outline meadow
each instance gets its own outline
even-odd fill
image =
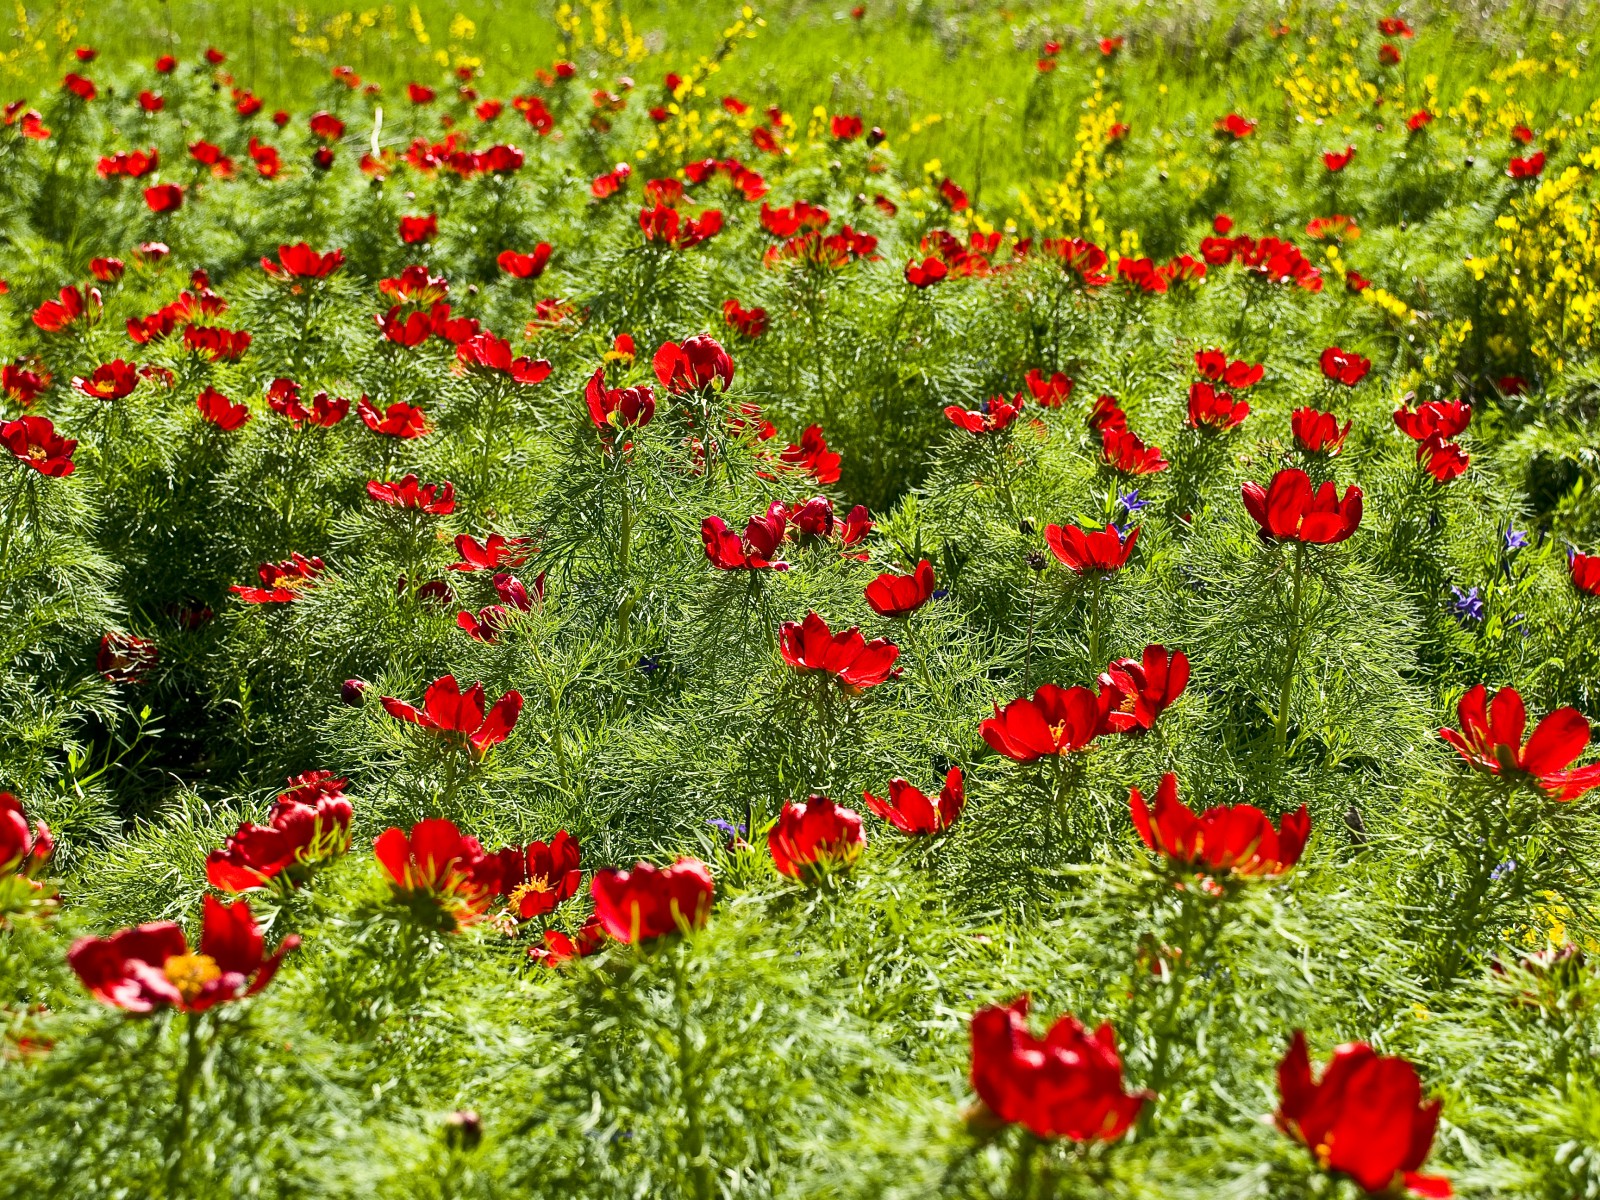
[[[1296,1198],[1600,1198],[1600,835],[1600,355],[1600,102],[1591,5],[818,5],[258,6],[138,0],[111,9],[18,10],[0,65],[0,641],[0,1196]]]

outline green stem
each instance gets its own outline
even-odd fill
[[[1281,686],[1274,735],[1275,754],[1281,759],[1286,751],[1287,731],[1291,700],[1301,642],[1301,610],[1303,598],[1305,542],[1298,542],[1295,549],[1289,619],[1289,645]]]
[[[178,1079],[176,1101],[178,1116],[175,1144],[169,1151],[168,1178],[168,1195],[177,1196],[188,1193],[186,1176],[192,1116],[192,1106],[194,1085],[200,1069],[203,1053],[201,1038],[201,1014],[190,1012],[184,1014],[185,1026],[185,1060]]]
[[[1461,971],[1470,949],[1475,946],[1492,907],[1488,902],[1494,879],[1494,873],[1509,851],[1506,845],[1511,824],[1510,810],[1515,801],[1515,793],[1491,789],[1476,789],[1481,793],[1477,806],[1477,827],[1479,836],[1475,840],[1471,879],[1464,895],[1456,906],[1450,929],[1444,944],[1444,954],[1435,981],[1438,990],[1447,990]]]
[[[701,1109],[703,1075],[692,1041],[690,1025],[692,997],[683,961],[687,952],[682,944],[671,950],[676,1018],[677,1064],[685,1119],[684,1153],[696,1200],[714,1200],[715,1192],[713,1175],[706,1151],[706,1136]]]
[[[1153,1028],[1155,1043],[1148,1085],[1158,1103],[1173,1074],[1173,1052],[1179,1041],[1179,1018],[1190,981],[1194,975],[1208,969],[1211,948],[1225,920],[1227,910],[1225,898],[1211,904],[1202,894],[1192,890],[1184,892],[1178,930],[1177,947],[1180,951],[1173,968],[1168,985],[1170,989]],[[1141,1111],[1138,1127],[1141,1136],[1148,1132],[1154,1118],[1157,1103],[1147,1103]],[[1202,921],[1197,930],[1196,921],[1204,915],[1209,915],[1210,921]]]
[[[1024,1200],[1032,1193],[1033,1173],[1033,1161],[1042,1143],[1038,1137],[1030,1132],[1024,1130],[1022,1143],[1019,1148],[1010,1182],[1006,1194],[1009,1200]]]
[[[1101,591],[1105,580],[1096,572],[1091,582],[1091,621],[1089,643],[1089,669],[1092,674],[1102,660],[1101,653],[1102,614]]]

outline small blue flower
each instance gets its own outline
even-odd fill
[[[731,839],[744,837],[746,833],[746,828],[744,824],[736,825],[726,820],[719,818],[709,818],[706,823],[719,830]]]
[[[931,594],[931,599],[941,601],[947,599],[949,595],[948,589],[940,587],[934,590]]]
[[[1484,620],[1484,604],[1478,588],[1473,587],[1464,592],[1460,589],[1452,586],[1454,599],[1451,605],[1451,612],[1456,618],[1464,623],[1468,621],[1480,622]]]
[[[1128,493],[1119,495],[1118,502],[1127,514],[1131,515],[1148,506],[1149,502],[1140,499],[1138,489],[1133,489]]]
[[[1508,526],[1504,535],[1505,548],[1507,552],[1512,552],[1525,547],[1530,543],[1526,532]]]
[[[1491,879],[1495,881],[1499,881],[1516,870],[1517,864],[1514,859],[1508,859],[1494,868],[1491,873]]]
[[[647,676],[651,676],[661,666],[659,656],[649,655],[641,655],[636,668]]]

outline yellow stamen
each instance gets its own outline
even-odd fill
[[[185,1003],[192,1003],[201,993],[207,984],[221,977],[221,969],[211,956],[193,953],[171,956],[164,965],[164,972],[169,981],[177,988]]]

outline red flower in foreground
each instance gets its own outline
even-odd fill
[[[549,243],[541,242],[530,253],[523,253],[508,249],[499,254],[496,261],[501,270],[516,279],[529,279],[538,278],[543,272],[552,254],[552,248]]]
[[[467,750],[474,760],[481,760],[492,746],[504,741],[516,724],[523,705],[523,697],[516,690],[508,691],[484,714],[485,693],[482,683],[475,683],[463,694],[453,675],[445,675],[428,686],[422,710],[388,695],[381,698],[382,706],[391,716],[438,735],[453,747]]]
[[[400,240],[407,245],[423,243],[431,240],[438,235],[438,220],[435,214],[401,216],[398,229]]]
[[[1319,361],[1322,373],[1329,381],[1349,387],[1353,387],[1365,378],[1371,367],[1370,359],[1350,351],[1346,351],[1336,346],[1330,346],[1323,350]]]
[[[177,184],[159,184],[148,187],[144,190],[144,198],[150,211],[156,214],[163,214],[175,211],[182,207],[183,199],[183,189]]]
[[[256,994],[269,983],[285,955],[300,943],[297,935],[286,936],[272,955],[266,956],[263,936],[244,899],[228,905],[209,895],[204,900],[202,931],[198,950],[191,952],[181,927],[171,922],[148,924],[122,930],[108,938],[85,937],[76,942],[68,952],[68,962],[91,994],[105,1005],[143,1014],[170,1006],[186,1012],[199,1012]]]
[[[1455,443],[1446,441],[1436,434],[1418,445],[1416,455],[1418,463],[1441,485],[1463,475],[1470,463],[1470,456]]]
[[[458,931],[485,915],[495,896],[500,893],[502,866],[497,856],[486,855],[476,838],[462,835],[453,822],[435,817],[415,823],[408,835],[403,829],[390,827],[373,844],[373,854],[397,895],[404,899],[425,896],[452,918]]]
[[[1347,487],[1341,501],[1333,481],[1325,481],[1314,492],[1308,475],[1297,468],[1286,468],[1276,473],[1266,488],[1252,481],[1241,486],[1244,506],[1266,537],[1312,544],[1332,544],[1348,539],[1359,526],[1362,515],[1362,490],[1354,485]]]
[[[1114,425],[1107,425],[1101,428],[1102,461],[1119,474],[1136,476],[1160,473],[1170,467],[1160,447],[1147,445],[1129,429]]]
[[[999,753],[1018,762],[1031,762],[1046,756],[1055,756],[1083,749],[1091,743],[1102,724],[1101,701],[1089,688],[1078,686],[1064,689],[1054,684],[1044,684],[1031,697],[1020,697],[1003,708],[994,705],[994,717],[981,722],[980,733],[986,743]]]
[[[974,1014],[971,1025],[971,1084],[986,1106],[1003,1121],[1021,1125],[1040,1138],[1066,1137],[1077,1142],[1114,1141],[1126,1133],[1152,1095],[1145,1091],[1126,1093],[1113,1027],[1106,1022],[1092,1035],[1070,1014],[1059,1017],[1042,1040],[1028,1030],[1028,997],[1024,994],[1009,1005],[985,1007]]]
[[[1242,877],[1282,875],[1298,863],[1310,834],[1311,821],[1305,805],[1282,817],[1277,830],[1263,811],[1249,804],[1215,807],[1197,815],[1178,799],[1175,774],[1165,773],[1156,792],[1153,813],[1137,787],[1129,790],[1131,822],[1146,846],[1172,863],[1216,872],[1229,871]]]
[[[455,497],[453,485],[449,480],[439,484],[420,485],[416,475],[407,473],[399,482],[368,481],[366,488],[369,498],[377,502],[404,509],[412,509],[434,515],[447,515],[455,510]]]
[[[590,883],[597,920],[608,934],[619,941],[636,944],[672,933],[683,932],[704,926],[713,905],[714,884],[708,867],[697,859],[685,857],[665,869],[641,861],[632,871],[610,868],[597,872]]]
[[[912,575],[881,573],[865,589],[865,598],[874,611],[881,616],[894,618],[906,616],[923,606],[932,597],[936,584],[934,572],[929,562],[923,558]]]
[[[1556,801],[1573,801],[1600,784],[1600,763],[1568,769],[1588,746],[1590,730],[1587,720],[1577,709],[1566,706],[1544,716],[1524,745],[1526,711],[1518,690],[1504,687],[1489,700],[1483,683],[1469,689],[1457,704],[1461,731],[1441,728],[1440,735],[1457,750],[1470,766],[1494,776],[1530,778]]]
[[[276,564],[262,563],[257,572],[263,586],[232,585],[230,589],[245,602],[253,604],[276,603],[289,603],[297,600],[305,588],[317,578],[325,565],[320,557],[307,558],[295,551],[289,560]]]
[[[768,834],[768,848],[779,874],[811,882],[836,871],[850,869],[859,858],[866,842],[860,815],[852,810],[840,807],[829,797],[813,794],[803,803],[785,803],[777,822]]]
[[[234,893],[276,885],[290,890],[306,882],[317,867],[344,854],[349,848],[352,807],[341,791],[347,781],[327,771],[315,771],[289,779],[289,790],[279,795],[265,825],[244,822],[227,840],[223,848],[210,852],[206,861],[207,878],[212,887]]]
[[[278,263],[267,257],[261,258],[261,266],[269,275],[296,278],[323,278],[340,269],[344,264],[343,250],[337,249],[324,253],[317,253],[306,241],[290,245],[280,245]]]
[[[20,876],[28,879],[38,874],[47,863],[54,849],[54,841],[44,821],[38,821],[30,828],[25,811],[19,801],[10,792],[0,792],[0,879]]]
[[[72,381],[75,388],[83,394],[92,398],[113,401],[126,397],[134,391],[138,384],[139,378],[137,366],[122,359],[117,359],[96,367],[88,377],[75,376]]]
[[[417,438],[432,431],[422,408],[399,401],[389,404],[382,416],[364,395],[357,405],[358,415],[370,430],[381,435],[403,439]]]
[[[947,406],[944,411],[947,418],[959,427],[976,436],[997,432],[1008,428],[1020,414],[1024,406],[1024,395],[1020,392],[1009,402],[1004,396],[998,396],[986,401],[979,410],[966,410],[956,405]]]
[[[1569,558],[1570,577],[1575,588],[1582,594],[1600,597],[1600,555],[1587,555],[1574,551]]]
[[[785,534],[787,523],[787,508],[782,501],[774,501],[763,516],[751,516],[742,539],[719,516],[709,516],[702,521],[702,538],[709,562],[719,570],[788,570],[788,563],[773,561]]]
[[[522,920],[549,914],[561,903],[575,895],[581,879],[579,843],[562,829],[548,842],[531,841],[502,880],[500,889],[507,895],[509,908]]]
[[[1026,385],[1035,402],[1041,407],[1052,408],[1058,407],[1071,397],[1074,385],[1073,379],[1058,371],[1046,379],[1040,369],[1029,370],[1025,378]]]
[[[655,411],[654,394],[648,385],[616,389],[607,388],[604,367],[596,369],[586,385],[584,395],[591,420],[596,428],[642,426],[652,421]]]
[[[1190,672],[1189,660],[1183,651],[1170,652],[1163,645],[1147,645],[1139,661],[1126,658],[1114,660],[1098,680],[1103,697],[1109,697],[1109,706],[1104,721],[1105,728],[1114,732],[1134,732],[1151,729],[1157,717],[1181,696],[1186,687]]]
[[[1304,1033],[1297,1030],[1278,1068],[1280,1103],[1275,1119],[1279,1129],[1308,1147],[1322,1169],[1348,1176],[1368,1194],[1391,1196],[1405,1189],[1425,1197],[1450,1197],[1453,1191],[1446,1178],[1416,1174],[1430,1153],[1442,1103],[1437,1099],[1425,1104],[1416,1068],[1402,1058],[1380,1056],[1363,1042],[1338,1046],[1319,1080],[1314,1080]]]
[[[196,407],[206,421],[226,432],[236,430],[249,421],[251,415],[249,407],[242,403],[235,403],[221,393],[207,386],[196,398]]]
[[[659,347],[653,358],[653,367],[659,383],[675,394],[717,386],[725,392],[731,383],[735,372],[734,364],[724,348],[709,335],[701,334],[690,338],[681,343],[666,342]]]
[[[0,440],[23,465],[48,477],[60,478],[72,474],[76,467],[72,457],[78,444],[76,440],[64,438],[57,434],[51,421],[43,416],[29,415],[5,423],[0,429]]]
[[[1103,530],[1085,530],[1075,526],[1062,526],[1051,524],[1046,527],[1046,541],[1054,556],[1076,574],[1083,575],[1091,571],[1110,572],[1121,570],[1128,562],[1141,528],[1136,526],[1124,535],[1115,525],[1109,525]]]
[[[781,652],[785,662],[802,673],[822,672],[832,676],[848,692],[855,694],[899,676],[894,664],[900,653],[899,648],[885,639],[866,640],[857,627],[835,634],[814,610],[800,623],[784,622],[780,628]]]
[[[1215,389],[1211,383],[1206,381],[1198,381],[1190,385],[1188,400],[1188,423],[1193,429],[1223,431],[1237,427],[1248,415],[1250,407],[1247,402],[1235,399],[1230,393]]]
[[[949,828],[961,814],[965,803],[964,778],[960,766],[949,769],[936,803],[923,792],[902,778],[890,779],[887,799],[882,799],[868,792],[863,792],[863,799],[870,812],[887,821],[902,833],[912,836],[922,836],[940,833]]]
[[[1341,428],[1335,415],[1312,407],[1303,407],[1293,411],[1291,419],[1291,430],[1297,445],[1302,451],[1309,454],[1324,453],[1333,456],[1339,454],[1353,423],[1348,420]]]

